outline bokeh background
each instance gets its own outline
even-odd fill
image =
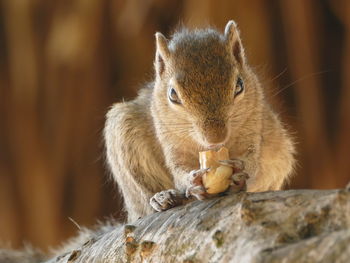
[[[70,218],[80,225],[90,226],[110,215],[118,217],[122,214],[120,198],[114,185],[108,181],[108,172],[103,155],[102,131],[104,123],[104,115],[112,103],[134,97],[139,87],[153,78],[154,32],[160,31],[169,36],[177,26],[199,27],[213,25],[222,31],[228,19],[235,19],[239,25],[249,62],[259,74],[273,103],[297,139],[298,155],[297,173],[288,188],[343,188],[350,179],[350,0],[280,0],[184,0],[180,1],[146,0],[0,0],[0,240],[10,243],[15,248],[22,247],[23,239],[44,250],[75,234],[77,228]]]

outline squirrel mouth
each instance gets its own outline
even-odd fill
[[[221,143],[219,144],[212,144],[207,146],[208,149],[211,150],[218,150],[225,145],[223,144],[225,143]]]

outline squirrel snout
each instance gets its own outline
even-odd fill
[[[209,131],[204,134],[205,140],[206,141],[208,145],[220,145],[225,143],[227,136],[227,129],[223,129],[225,130],[220,130]]]
[[[214,119],[210,119],[205,122],[202,130],[203,134],[203,138],[207,145],[212,145],[210,146],[216,145],[220,145],[224,144],[227,139],[228,135],[228,130],[227,126],[224,121],[222,121]]]

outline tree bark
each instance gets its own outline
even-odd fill
[[[256,193],[239,193],[202,201],[196,201],[186,205],[148,216],[137,221],[130,225],[119,226],[95,239],[88,242],[78,249],[52,259],[47,262],[180,262],[267,262],[349,262],[350,254],[350,192],[348,188],[339,190],[296,190]]]

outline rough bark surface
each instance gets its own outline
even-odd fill
[[[120,226],[110,232],[104,234],[95,240],[91,240],[79,249],[52,259],[47,262],[186,262],[267,262],[349,262],[350,254],[350,191],[346,190],[294,190],[258,193],[241,193],[203,201],[198,201],[160,213],[156,213],[137,221],[132,225]]]

